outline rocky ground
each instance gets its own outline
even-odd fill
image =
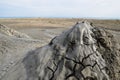
[[[108,29],[101,27],[97,28],[94,24],[85,21],[76,24],[71,27],[46,27],[38,28],[40,27],[33,28],[35,27],[27,28],[15,28],[16,30],[6,27],[8,26],[0,25],[0,80],[120,80],[120,71],[119,73],[120,67],[120,34],[119,30],[112,29],[108,28]]]

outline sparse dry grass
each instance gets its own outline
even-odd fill
[[[74,25],[77,21],[86,20],[84,19],[77,19],[73,18],[69,19],[63,18],[20,18],[12,19],[8,18],[10,19],[0,19],[0,24],[7,25],[5,26],[11,27],[16,29],[25,28],[44,28],[48,27],[46,28],[59,27],[68,27]],[[86,19],[91,22],[96,26],[99,27],[110,28],[108,29],[118,30],[119,32],[120,28],[120,20],[100,20],[90,19]]]

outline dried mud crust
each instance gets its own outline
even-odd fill
[[[61,37],[62,36],[64,35],[59,36],[56,38],[51,41],[50,46],[52,46],[52,47],[54,51],[53,62],[51,63],[53,67],[48,66],[47,68],[52,72],[52,77],[51,75],[50,80],[60,80],[60,76],[62,79],[63,80],[109,80],[109,76],[107,74],[105,68],[106,70],[106,63],[100,54],[96,49],[95,41],[91,34],[94,34],[90,31],[93,29],[89,23],[85,22],[86,23],[82,22],[84,23],[79,23],[74,26],[70,31],[66,32],[65,38],[66,39],[62,41],[65,41],[65,43],[61,43],[61,41],[55,41],[56,39],[59,40],[59,38],[60,36],[63,40],[64,38]],[[64,47],[63,51],[61,48],[63,48]]]
[[[105,61],[107,66],[106,69],[106,71],[110,78],[110,80],[120,80],[120,76],[119,78],[120,72],[119,74],[120,66],[120,60],[119,62],[120,58],[120,55],[119,46],[116,45],[119,45],[118,41],[117,43],[114,37],[109,31],[110,30],[99,29],[95,29],[97,30],[93,32],[96,34],[96,37],[95,37],[97,41],[97,46],[98,46],[97,50],[99,51],[102,56],[102,57]]]

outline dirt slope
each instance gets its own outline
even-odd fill
[[[4,25],[0,24],[0,33],[8,36],[11,36],[19,38],[31,38],[29,36],[23,33],[21,33],[15,30],[8,27]]]

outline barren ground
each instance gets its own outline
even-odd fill
[[[12,28],[21,33],[18,34],[24,33],[31,37],[29,38],[17,38],[19,37],[5,35],[0,33],[0,79],[5,80],[16,80],[11,78],[14,78],[18,76],[10,77],[7,76],[5,79],[6,74],[11,71],[11,69],[18,69],[18,71],[18,72],[13,72],[12,76],[13,75],[14,75],[20,71],[24,69],[23,67],[20,69],[19,70],[17,66],[20,64],[21,63],[17,63],[20,62],[26,55],[26,54],[31,53],[29,52],[36,49],[39,47],[44,46],[44,45],[49,43],[51,39],[58,35],[69,28],[70,28],[76,24],[76,22],[81,21],[86,19],[67,19],[63,18],[59,19],[55,18],[18,18],[14,19],[0,19],[0,24],[4,25],[10,28]],[[118,49],[120,49],[120,20],[98,20],[88,19],[88,21],[93,23],[96,27],[104,28],[108,29],[109,33],[110,31],[111,33],[117,41]],[[4,28],[0,27],[1,29],[7,33],[11,32],[11,34],[15,34],[10,30],[8,28],[4,30]],[[19,80],[23,80],[25,79],[21,79]],[[62,39],[58,40],[61,41],[61,40]],[[15,67],[17,68],[12,68]],[[27,70],[29,69],[28,67]],[[115,45],[114,47],[116,47]],[[31,60],[27,60],[29,61]],[[30,62],[26,62],[28,63]],[[17,65],[15,64],[19,64]],[[9,79],[10,78],[12,79]]]

